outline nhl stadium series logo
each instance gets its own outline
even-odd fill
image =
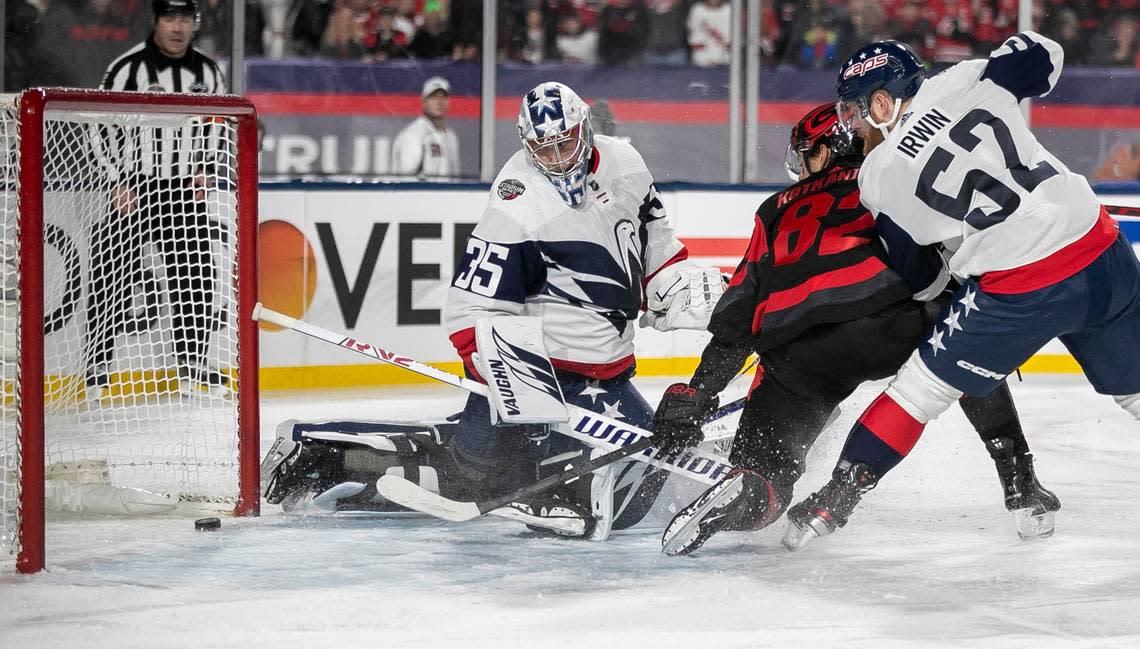
[[[526,189],[523,183],[515,179],[505,179],[497,186],[497,193],[500,198],[507,201],[512,200],[522,195]]]

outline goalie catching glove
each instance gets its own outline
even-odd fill
[[[702,330],[706,329],[715,307],[725,288],[725,280],[717,268],[701,268],[686,260],[669,266],[657,273],[647,284],[646,311],[641,320],[641,326],[650,326],[660,331],[669,331],[677,329],[689,329]]]
[[[674,452],[697,445],[703,440],[702,425],[705,417],[718,408],[719,398],[714,394],[710,394],[684,383],[675,383],[667,388],[655,412],[653,423],[653,436],[659,449]]]

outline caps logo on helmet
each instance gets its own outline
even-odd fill
[[[853,76],[865,74],[876,68],[886,65],[888,62],[888,54],[879,54],[867,60],[856,62],[845,70],[842,78],[847,79]]]
[[[909,45],[898,41],[886,40],[871,43],[858,50],[841,69],[837,82],[836,93],[839,99],[838,110],[841,122],[854,129],[855,118],[862,118],[871,126],[878,129],[885,138],[899,114],[902,102],[916,95],[925,78],[925,63]],[[882,122],[872,119],[870,113],[871,97],[878,89],[888,92],[893,102],[891,114]]]

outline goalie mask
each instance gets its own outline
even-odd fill
[[[589,106],[568,87],[558,82],[547,82],[539,85],[525,95],[521,104],[518,121],[519,134],[531,163],[550,180],[562,198],[569,205],[575,207],[584,204],[586,183],[594,141]]]
[[[785,166],[789,176],[794,181],[799,181],[801,173],[809,156],[817,153],[821,145],[826,145],[830,152],[830,159],[824,166],[830,166],[830,162],[840,157],[861,152],[862,145],[851,129],[839,121],[835,104],[829,103],[817,106],[806,114],[792,129],[785,159]]]

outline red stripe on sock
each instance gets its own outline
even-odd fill
[[[914,418],[884,392],[867,408],[858,421],[878,438],[904,457],[911,451],[923,432],[925,425]]]

